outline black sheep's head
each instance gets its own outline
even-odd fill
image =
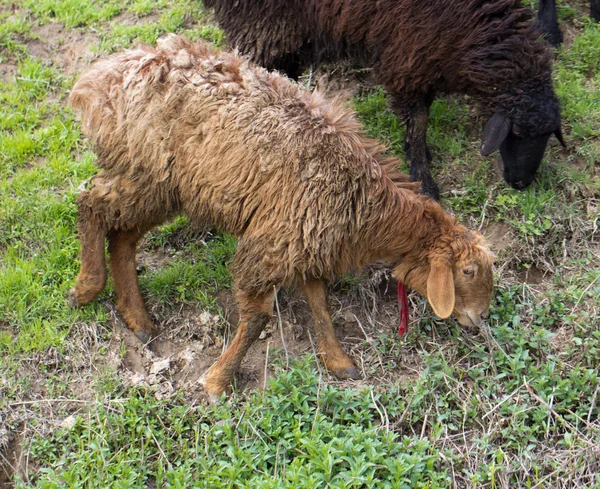
[[[485,156],[500,148],[504,169],[504,178],[507,183],[518,190],[524,189],[531,184],[540,165],[550,137],[554,134],[563,146],[566,146],[562,135],[559,102],[550,85],[543,84],[504,94],[501,98],[495,112],[485,126],[482,137],[481,154]]]

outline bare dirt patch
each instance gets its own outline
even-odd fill
[[[18,65],[11,61],[0,61],[0,80],[5,81],[9,81],[14,79],[18,70]]]
[[[52,347],[45,351],[25,353],[20,357],[18,363],[11,364],[5,369],[0,369],[0,444],[0,487],[12,487],[11,479],[15,473],[25,476],[34,469],[27,453],[27,443],[34,436],[40,439],[64,424],[66,420],[97,404],[99,395],[94,385],[108,368],[114,368],[115,363],[104,353],[109,343],[108,331],[104,325],[91,323],[87,324],[80,323],[72,326],[70,338],[62,351]],[[25,455],[20,449],[24,445]]]
[[[560,25],[563,35],[563,45],[565,49],[570,49],[577,35],[581,34],[581,28],[579,28],[570,23]],[[589,15],[589,8],[588,13]]]
[[[115,313],[111,318],[112,333],[108,352],[96,360],[116,370],[127,384],[152,386],[157,397],[162,397],[177,389],[185,390],[193,401],[200,401],[206,398],[199,379],[219,357],[235,335],[238,319],[237,305],[231,291],[222,291],[217,298],[223,312],[219,316],[190,305],[173,310],[149,305],[157,325],[157,335],[144,346]],[[383,385],[395,380],[416,378],[420,372],[418,356],[409,351],[411,346],[401,344],[396,333],[398,318],[394,286],[377,279],[374,287],[359,285],[357,290],[349,291],[334,290],[330,291],[331,312],[341,344],[352,357],[363,374],[363,380],[338,382],[344,386]],[[273,361],[275,355],[287,363],[304,354],[316,353],[311,312],[303,297],[297,291],[281,291],[278,298],[280,314],[275,309],[273,318],[259,339],[248,352],[236,377],[235,393],[240,393],[252,389],[262,389],[274,374]],[[384,358],[380,347],[375,340],[379,335],[390,335],[399,345]],[[336,382],[315,359],[317,367],[330,382]]]
[[[17,11],[17,6],[15,3],[11,3],[6,5],[0,4],[0,14],[9,14],[13,13]]]
[[[533,285],[539,285],[545,283],[545,278],[547,274],[536,266],[531,266],[529,267],[517,272],[517,276],[520,282],[527,283]]]
[[[136,255],[137,271],[139,273],[147,271],[154,271],[160,268],[164,267],[164,265],[173,260],[175,254],[159,249],[158,250],[150,251],[145,250],[139,251]]]
[[[8,433],[4,444],[0,444],[0,489],[8,489],[13,487],[13,480],[15,475],[24,473],[23,453],[22,446],[23,436],[18,432],[13,433],[9,434]]]
[[[25,43],[30,54],[45,60],[57,68],[63,73],[68,75],[80,72],[86,66],[96,58],[94,52],[100,43],[100,37],[92,33],[74,29],[66,29],[62,23],[48,22],[50,23],[32,27],[32,35]]]
[[[154,22],[158,20],[160,16],[156,13],[152,13],[145,15],[139,16],[131,12],[125,10],[111,20],[111,24],[114,25],[132,26],[140,24],[146,24]]]
[[[489,244],[493,252],[497,254],[505,250],[511,245],[512,241],[511,227],[505,223],[497,222],[491,222],[484,228],[482,232]]]

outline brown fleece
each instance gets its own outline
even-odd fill
[[[159,40],[158,47],[143,46],[104,58],[91,66],[76,83],[71,95],[71,104],[82,113],[82,130],[93,144],[101,170],[78,199],[82,248],[82,271],[71,296],[75,305],[88,303],[104,284],[103,248],[97,244],[107,235],[119,310],[129,326],[142,336],[153,328],[140,296],[135,270],[135,243],[147,230],[181,212],[198,222],[210,224],[239,237],[233,272],[242,322],[233,343],[206,378],[207,391],[216,395],[226,390],[247,348],[256,338],[271,312],[274,286],[299,285],[305,293],[313,310],[321,357],[338,376],[353,376],[352,365],[335,338],[325,299],[325,281],[375,261],[395,266],[400,279],[425,295],[431,260],[445,260],[449,267],[472,262],[482,271],[486,281],[476,280],[469,289],[456,290],[456,301],[485,314],[491,298],[491,256],[478,233],[470,232],[445,213],[435,201],[414,192],[415,186],[392,169],[398,161],[381,156],[383,147],[363,135],[353,113],[336,102],[325,100],[319,93],[306,91],[286,78],[250,64],[241,58],[173,35]],[[459,317],[463,310],[453,307]]]

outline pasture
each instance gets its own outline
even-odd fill
[[[138,272],[144,297],[159,333],[148,349],[141,347],[116,313],[111,283],[94,303],[74,311],[65,302],[79,268],[75,197],[97,170],[94,155],[66,101],[79,72],[97,57],[173,32],[225,46],[222,34],[199,0],[0,0],[0,487],[165,488],[555,488],[600,487],[600,25],[589,21],[586,2],[558,2],[565,43],[556,53],[553,82],[561,101],[566,150],[553,137],[535,183],[525,191],[515,191],[504,184],[496,153],[484,158],[478,153],[483,122],[466,97],[440,97],[432,106],[428,141],[434,157],[433,174],[441,189],[441,204],[467,226],[484,233],[496,254],[495,291],[490,316],[482,330],[463,329],[454,319],[437,319],[422,296],[409,295],[410,329],[399,339],[395,283],[386,269],[374,266],[359,274],[345,276],[329,287],[330,307],[340,340],[363,374],[363,381],[335,381],[315,358],[309,308],[297,290],[279,290],[274,319],[243,361],[232,396],[215,405],[207,404],[199,379],[232,338],[238,319],[228,269],[237,245],[232,237],[211,229],[199,229],[182,216],[145,236],[138,250]],[[368,74],[344,65],[305,75],[299,82],[334,92],[343,91],[369,135],[381,141],[403,160],[404,127],[389,108],[385,92],[367,83]]]

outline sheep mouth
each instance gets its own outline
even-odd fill
[[[460,313],[456,312],[455,314],[459,323],[463,326],[467,328],[480,328],[482,323],[481,319],[478,321],[474,320],[468,312]]]
[[[545,133],[541,135],[526,138],[522,138],[509,134],[505,141],[500,145],[500,151],[504,167],[504,180],[512,187],[518,190],[523,190],[533,183],[536,174],[542,161],[551,133]]]

